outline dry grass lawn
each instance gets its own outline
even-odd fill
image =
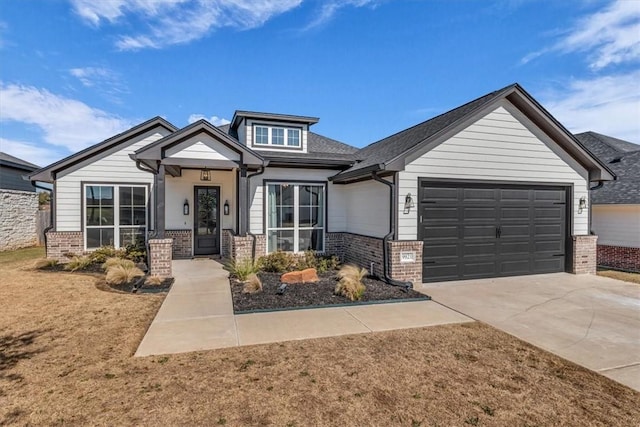
[[[11,258],[0,256],[0,425],[281,425],[373,425],[377,426],[486,425],[530,426],[537,425],[640,425],[640,394],[622,385],[549,354],[483,324],[476,323],[303,341],[176,355],[136,358],[131,357],[161,302],[163,296],[122,294],[97,290],[92,276],[63,273],[47,273],[30,270],[36,252]]]
[[[598,275],[624,281],[633,283],[640,284],[640,273],[634,273],[626,272],[611,270],[599,270],[597,273]]]

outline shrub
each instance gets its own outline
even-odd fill
[[[318,258],[317,264],[316,268],[319,273],[321,273],[332,270],[336,270],[340,263],[339,258],[333,255],[329,256],[323,256]]]
[[[130,268],[135,267],[135,265],[133,261],[127,259],[119,258],[108,258],[102,265],[103,270],[107,271],[112,267],[117,266],[119,265],[124,267],[125,268]]]
[[[74,272],[78,270],[82,270],[88,268],[92,263],[91,257],[85,256],[80,257],[75,255],[64,267],[64,269],[69,271]]]
[[[146,278],[145,283],[146,285],[155,286],[159,286],[163,283],[163,279],[159,276],[150,276]]]
[[[135,266],[135,264],[129,260],[124,260],[130,262],[130,264],[124,263],[112,266],[107,270],[106,279],[107,284],[120,285],[133,281],[135,278],[144,276],[144,272]]]
[[[135,243],[125,246],[123,257],[133,261],[136,263],[145,262],[147,257],[146,245],[143,238],[137,238]]]
[[[34,267],[36,269],[44,269],[53,267],[57,266],[59,262],[57,260],[53,259],[49,259],[45,258],[46,259],[41,259],[35,262]]]
[[[295,269],[300,270],[311,268],[317,268],[319,260],[319,258],[315,251],[307,250],[302,256],[298,255],[297,257]]]
[[[349,264],[342,267],[338,273],[339,281],[335,289],[335,294],[343,296],[350,299],[351,301],[360,300],[365,292],[365,286],[362,282],[362,280],[367,274],[367,270],[363,268],[360,268],[354,265]]]
[[[245,259],[240,261],[234,260],[229,261],[224,267],[229,271],[231,275],[237,278],[238,280],[243,281],[247,280],[248,276],[257,272],[260,271],[260,262],[249,259]]]
[[[112,246],[103,246],[98,248],[91,252],[88,256],[93,263],[100,264],[104,263],[110,258],[122,258],[124,255],[124,251],[116,249]]]
[[[264,271],[282,273],[295,270],[298,264],[298,261],[296,256],[289,252],[277,251],[260,258],[260,263]]]
[[[262,283],[258,277],[255,273],[249,274],[244,282],[242,293],[254,293],[262,291],[263,287],[262,288]]]

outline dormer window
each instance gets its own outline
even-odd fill
[[[301,129],[297,128],[282,127],[259,125],[254,125],[254,146],[269,146],[281,148],[292,148],[296,149],[301,148]]]

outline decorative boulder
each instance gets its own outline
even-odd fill
[[[320,280],[319,279],[315,268],[310,268],[303,270],[299,271],[295,271],[286,273],[281,276],[281,282],[289,284],[302,283],[314,283]]]

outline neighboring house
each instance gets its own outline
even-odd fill
[[[568,271],[579,273],[595,271],[595,237],[589,235],[588,210],[579,206],[588,202],[590,184],[615,177],[519,85],[513,84],[359,150],[309,130],[319,119],[303,116],[236,111],[230,124],[217,128],[203,119],[181,129],[157,117],[34,173],[31,180],[54,182],[55,229],[48,234],[48,256],[62,259],[65,252],[80,252],[108,244],[123,246],[140,237],[148,236],[152,274],[171,275],[171,258],[216,255],[244,259],[280,250],[298,252],[309,249],[332,254],[370,269],[374,274],[394,279],[396,284]]]
[[[616,181],[606,182],[601,186],[591,191],[592,221],[592,232],[598,235],[598,248],[597,263],[602,266],[635,271],[640,271],[640,145],[593,132],[585,132],[574,136],[593,153],[617,175]]]
[[[39,169],[39,166],[2,152],[0,152],[0,188],[14,190],[35,192],[36,188],[28,178],[31,173]]]
[[[39,241],[37,228],[38,200],[35,186],[29,181],[28,176],[40,167],[33,164],[0,151],[0,251],[17,249],[36,245]]]

